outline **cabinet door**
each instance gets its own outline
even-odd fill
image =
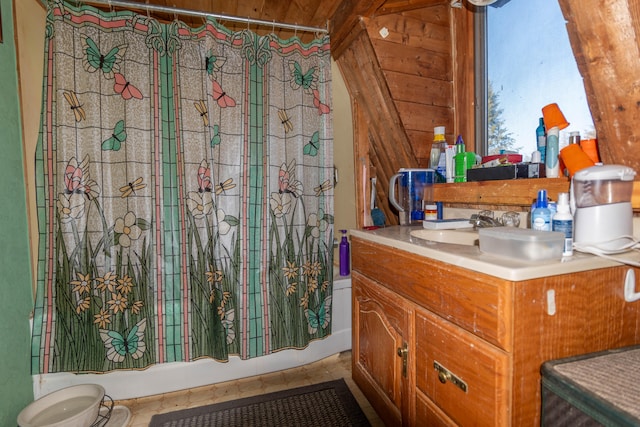
[[[352,277],[353,320],[352,325],[353,336],[352,349],[352,373],[354,380],[358,385],[386,425],[400,426],[403,420],[403,396],[408,388],[403,381],[404,370],[408,369],[407,360],[408,354],[406,338],[409,312],[403,300],[375,282],[354,271]]]
[[[503,351],[457,326],[426,310],[418,309],[415,315],[416,357],[416,396],[427,399],[441,410],[449,419],[462,426],[503,426],[509,424],[510,380],[511,364],[509,355]],[[416,418],[429,409],[425,402],[417,400]],[[440,414],[429,414],[429,419],[436,415],[442,420],[446,419]],[[415,424],[420,425],[423,420],[417,419]]]

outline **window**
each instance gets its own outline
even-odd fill
[[[478,140],[483,141],[484,153],[495,154],[502,149],[522,153],[526,162],[536,148],[536,131],[543,106],[556,102],[571,125],[560,132],[560,149],[567,144],[570,131],[579,131],[582,139],[595,138],[595,130],[591,114],[588,107],[582,78],[578,71],[569,41],[564,18],[557,1],[541,0],[502,0],[485,8],[479,8],[477,34],[479,40],[484,40],[486,44],[479,43],[480,49],[485,49],[485,54],[479,54],[479,75],[485,91],[483,97],[486,101],[485,118],[478,121],[483,124]]]

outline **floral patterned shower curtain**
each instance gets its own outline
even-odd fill
[[[331,83],[329,42],[326,37],[304,45],[296,38],[282,41],[273,35],[260,36],[248,29],[233,33],[210,19],[201,28],[190,28],[178,20],[168,23],[131,12],[108,12],[58,1],[50,3],[47,21],[42,129],[36,156],[39,241],[38,287],[34,315],[32,351],[32,373],[71,372],[104,372],[116,369],[141,369],[154,364],[210,357],[225,361],[231,353],[247,359],[287,348],[301,348],[331,332],[333,213],[333,149],[330,105]]]

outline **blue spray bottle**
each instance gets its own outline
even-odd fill
[[[551,212],[548,208],[547,191],[543,189],[538,191],[538,196],[535,209],[532,213],[532,227],[534,230],[547,231],[552,231],[551,225]]]
[[[348,276],[350,273],[350,245],[346,234],[348,230],[340,230],[342,234],[342,238],[339,247],[339,262],[340,276]]]
[[[539,118],[539,124],[536,130],[536,143],[537,149],[540,153],[540,163],[545,163],[546,145],[546,133],[545,126],[543,118]]]

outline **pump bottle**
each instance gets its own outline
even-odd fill
[[[563,256],[573,256],[573,217],[570,211],[569,201],[569,197],[568,193],[560,193],[556,213],[552,219],[552,230],[562,232],[565,234],[563,249]]]
[[[342,234],[342,238],[339,247],[339,262],[340,276],[348,276],[350,273],[350,245],[346,234],[348,230],[340,230]]]

